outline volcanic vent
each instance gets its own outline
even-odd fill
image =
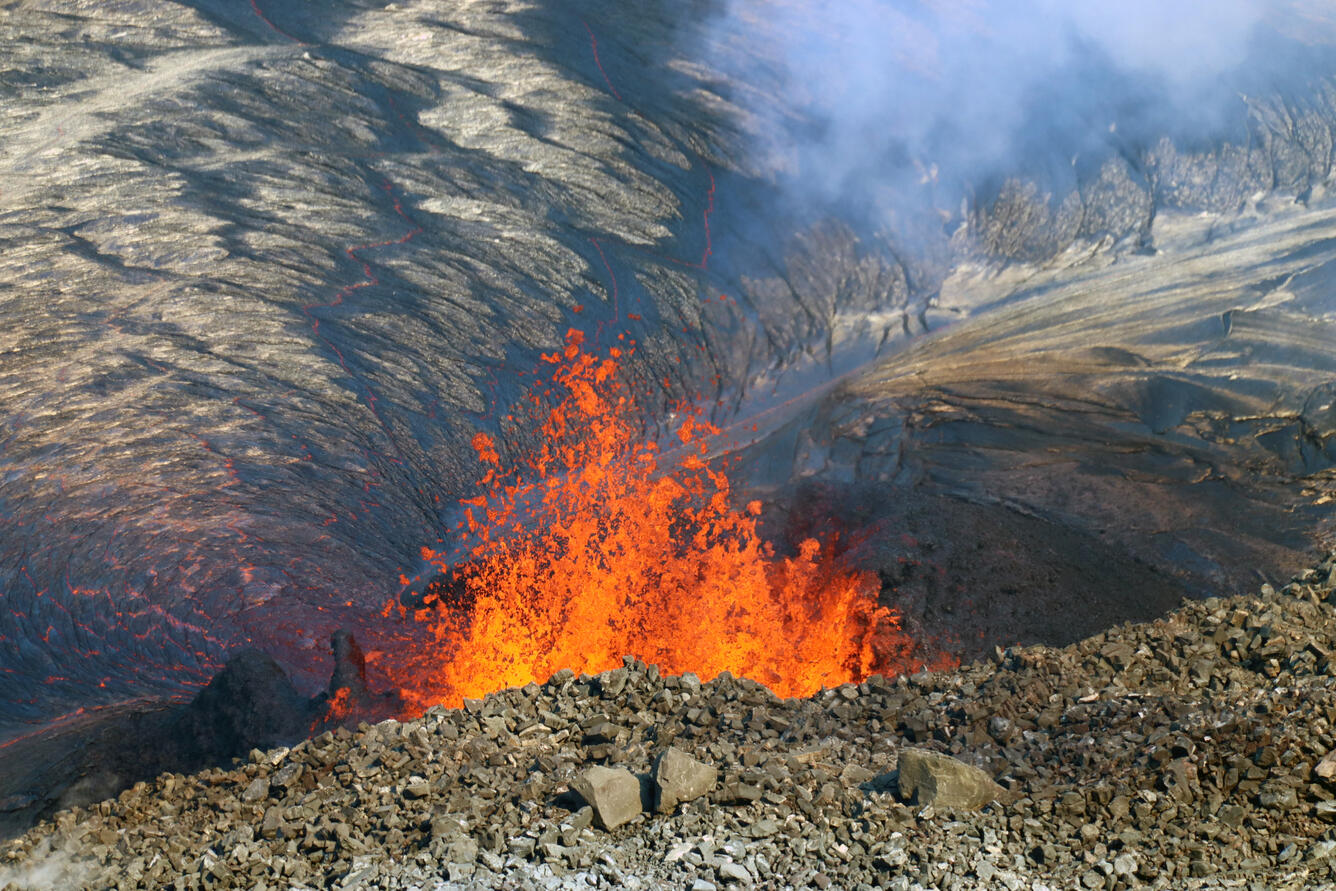
[[[402,686],[405,699],[422,709],[544,679],[562,668],[592,674],[617,667],[628,653],[675,673],[695,672],[709,679],[723,671],[760,680],[781,696],[806,696],[825,686],[950,664],[947,656],[930,657],[906,634],[893,607],[881,605],[878,576],[844,566],[834,535],[803,540],[792,557],[779,556],[758,532],[759,500],[738,509],[726,469],[710,466],[710,451],[723,434],[697,412],[683,406],[663,447],[636,426],[639,399],[623,378],[621,362],[634,354],[634,343],[609,348],[603,356],[583,349],[583,334],[571,328],[564,351],[543,357],[549,367],[535,384],[520,415],[506,418],[514,425],[536,424],[537,442],[507,468],[490,436],[479,433],[472,442],[485,469],[479,496],[463,499],[464,517],[455,528],[466,539],[457,561],[427,547],[422,555],[442,573],[411,606],[421,633],[385,645],[382,668]],[[407,617],[410,607],[394,603],[386,608]]]

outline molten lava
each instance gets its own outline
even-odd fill
[[[673,674],[691,671],[708,679],[725,670],[761,681],[781,696],[805,696],[824,686],[924,668],[895,611],[877,603],[879,584],[875,574],[842,569],[829,547],[809,538],[794,557],[777,556],[756,530],[761,503],[733,508],[728,476],[707,462],[708,439],[720,432],[697,413],[685,412],[671,449],[662,450],[635,427],[636,400],[619,367],[635,347],[613,348],[602,359],[583,349],[581,332],[570,330],[563,353],[544,356],[549,382],[530,391],[526,409],[540,432],[537,446],[507,469],[490,435],[477,434],[472,443],[485,469],[478,496],[462,501],[466,558],[455,563],[427,547],[422,554],[444,574],[417,611],[392,603],[430,633],[430,644],[386,653],[383,665],[404,689],[404,700],[420,709],[546,678],[562,667],[592,674],[622,665],[622,654],[632,654]]]

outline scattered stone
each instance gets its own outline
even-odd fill
[[[603,829],[612,830],[640,815],[642,811],[641,786],[639,779],[626,769],[595,766],[586,770],[577,778],[571,782],[571,788],[583,798],[593,809],[594,816]]]
[[[260,801],[268,797],[270,789],[270,782],[268,777],[264,776],[258,776],[248,784],[242,795],[242,800],[249,803]]]
[[[693,800],[709,793],[717,782],[718,772],[715,767],[698,761],[676,748],[670,747],[656,759],[652,775],[655,787],[655,809],[660,813],[672,812],[680,803]]]
[[[1296,790],[1291,786],[1281,783],[1274,783],[1263,786],[1261,791],[1258,795],[1258,803],[1261,807],[1282,810],[1290,810],[1298,807],[1298,800]]]
[[[1006,795],[1005,791],[985,771],[946,755],[928,750],[911,748],[900,750],[898,757],[898,779],[900,796],[908,803],[920,806],[931,805],[936,809],[949,808],[975,810]]]
[[[1330,840],[1323,840],[1316,843],[1310,847],[1306,855],[1305,859],[1310,862],[1321,862],[1330,859],[1336,852],[1336,841]]]
[[[261,825],[261,835],[266,838],[274,838],[283,828],[285,824],[282,808],[276,804],[265,809]]]
[[[628,673],[627,668],[620,668],[605,672],[599,676],[601,690],[605,698],[614,698],[620,695],[627,683]]]
[[[730,861],[726,861],[719,864],[718,871],[719,877],[725,880],[749,885],[753,883],[753,878],[750,872],[743,865]]]

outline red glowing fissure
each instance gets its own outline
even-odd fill
[[[621,95],[613,84],[603,66],[599,55],[597,38],[587,22],[582,22],[589,37],[594,62],[613,96],[623,102]]]
[[[261,9],[256,0],[249,0],[251,8],[255,15],[260,18],[265,25],[285,39],[299,46],[308,46],[310,45],[277,26]]]

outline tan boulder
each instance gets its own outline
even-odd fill
[[[633,819],[642,812],[640,780],[627,769],[595,766],[586,770],[571,783],[571,788],[593,808],[595,818],[604,829],[611,830]]]
[[[904,801],[919,806],[933,805],[937,809],[948,808],[974,810],[1004,796],[1006,792],[987,772],[947,755],[924,749],[909,748],[901,750],[898,757],[899,793]]]

